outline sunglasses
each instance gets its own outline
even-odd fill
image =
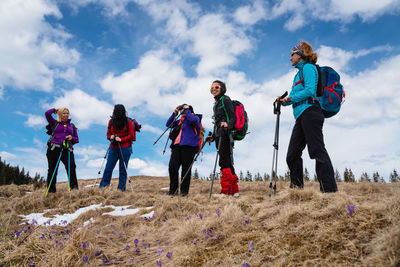
[[[219,85],[215,85],[217,86],[211,86],[211,89],[219,89],[222,87]]]

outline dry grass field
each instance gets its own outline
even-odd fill
[[[216,197],[208,198],[210,181],[192,181],[189,197],[170,197],[161,189],[169,185],[168,177],[152,177],[136,176],[131,178],[134,191],[122,193],[116,190],[117,179],[113,179],[113,186],[101,190],[96,187],[84,187],[95,180],[79,180],[80,190],[67,192],[66,182],[57,184],[57,193],[44,198],[45,189],[34,190],[31,185],[17,186],[0,186],[0,265],[9,266],[102,266],[109,265],[132,266],[400,266],[400,183],[388,184],[362,183],[349,184],[340,183],[338,194],[321,194],[316,183],[308,182],[303,190],[289,188],[288,183],[279,182],[276,196],[269,198],[266,182],[240,182],[240,198]],[[55,226],[28,224],[19,215],[44,212],[46,217],[54,217],[61,214],[71,213],[94,204],[103,204],[99,208],[87,211],[69,223]],[[108,205],[142,208],[153,207],[147,210],[143,209],[137,214],[124,216],[114,216],[102,214],[112,210]],[[154,210],[154,218],[148,219],[139,216]],[[213,192],[218,193],[220,188],[217,180]],[[347,206],[354,206],[354,211],[351,215]],[[92,223],[84,223],[91,219]]]

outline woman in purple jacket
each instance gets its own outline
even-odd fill
[[[76,174],[76,168],[73,151],[73,145],[79,142],[79,140],[76,127],[71,123],[71,119],[69,119],[69,110],[66,108],[61,108],[57,109],[53,108],[46,111],[45,115],[51,129],[52,134],[48,143],[48,147],[46,155],[48,160],[48,165],[47,186],[48,188],[54,172],[54,176],[51,182],[51,185],[49,189],[49,193],[56,193],[56,178],[58,170],[58,166],[57,163],[59,158],[63,163],[69,177],[69,185],[71,189],[78,189],[78,184]],[[57,119],[53,119],[52,113],[57,114]]]
[[[195,155],[198,151],[199,147],[199,139],[200,123],[202,115],[194,113],[192,106],[185,104],[176,107],[166,123],[166,126],[173,129],[170,135],[170,139],[172,139],[171,150],[171,155],[169,165],[169,172],[170,182],[169,195],[176,195],[178,191],[178,186],[179,178],[178,180],[180,166],[182,165],[181,176],[182,179],[180,188],[182,196],[186,196],[189,192],[191,176],[191,169],[189,169]],[[177,116],[179,111],[181,114],[181,118],[173,121]],[[186,171],[188,173],[185,178]]]

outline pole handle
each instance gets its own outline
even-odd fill
[[[285,98],[288,94],[288,93],[286,90],[285,93],[281,95],[278,99],[273,102],[274,110],[274,114],[279,114],[280,112],[280,108],[282,104],[279,100],[280,99]]]

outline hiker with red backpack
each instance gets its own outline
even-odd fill
[[[73,151],[73,145],[80,142],[79,140],[76,128],[69,117],[70,113],[66,107],[56,109],[54,108],[45,111],[45,117],[49,124],[46,127],[50,136],[49,140],[47,144],[48,146],[46,154],[48,162],[47,188],[46,197],[48,193],[56,193],[56,181],[59,163],[62,160],[68,175],[68,189],[78,189],[78,183],[76,173],[76,166]],[[57,114],[57,119],[53,118],[52,114]]]
[[[321,192],[335,192],[338,190],[334,176],[334,172],[332,164],[324,143],[323,134],[322,130],[325,116],[317,97],[317,91],[318,79],[321,78],[319,74],[318,67],[315,65],[317,61],[317,53],[314,52],[312,46],[307,42],[304,41],[292,48],[290,60],[293,66],[299,70],[294,78],[292,89],[288,96],[278,100],[285,106],[292,105],[293,109],[293,113],[296,120],[292,132],[287,153],[286,160],[290,171],[291,187],[304,188],[302,152],[307,144],[310,159],[316,159],[316,172],[320,185]]]
[[[234,143],[232,134],[235,128],[236,118],[235,109],[233,101],[226,94],[226,84],[219,80],[215,80],[212,84],[210,91],[215,100],[213,108],[214,128],[212,136],[206,138],[207,142],[216,141],[217,157],[219,154],[219,164],[222,174],[220,181],[221,187],[220,195],[232,195],[235,197],[239,197],[238,177],[236,176],[233,164],[233,147]]]
[[[199,149],[199,140],[202,141],[202,136],[201,138],[202,130],[201,123],[202,115],[194,113],[193,107],[187,104],[183,104],[176,107],[166,123],[167,127],[172,128],[169,137],[172,141],[170,148],[171,148],[171,155],[169,163],[169,174],[170,180],[169,195],[177,195],[179,182],[179,169],[182,165],[181,174],[182,180],[180,184],[180,190],[181,196],[188,196],[191,177],[191,166],[195,156]],[[179,117],[179,112],[181,116]]]
[[[106,166],[99,187],[102,188],[110,185],[110,182],[113,170],[118,160],[119,162],[119,178],[118,189],[122,191],[126,191],[127,171],[128,162],[132,152],[132,142],[136,140],[135,132],[142,127],[136,121],[127,117],[125,108],[121,103],[114,106],[113,114],[108,124],[107,139],[111,142],[108,153]]]

